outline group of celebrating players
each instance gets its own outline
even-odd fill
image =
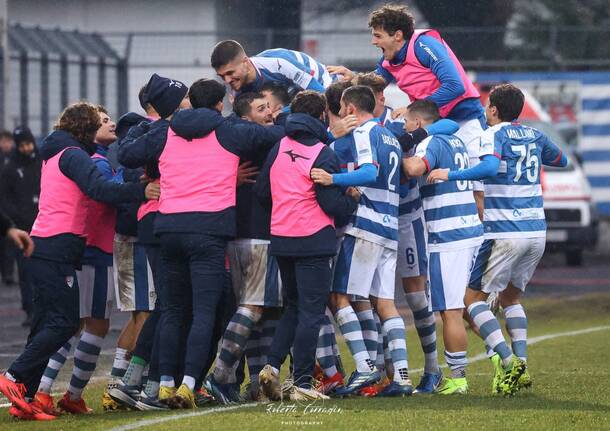
[[[492,393],[510,395],[532,384],[527,369],[527,319],[520,299],[544,251],[546,230],[540,181],[541,165],[566,166],[566,156],[544,134],[517,121],[525,102],[521,91],[508,83],[494,88],[484,109],[477,91],[452,51],[436,30],[415,30],[413,17],[405,6],[386,5],[370,13],[371,42],[384,54],[374,72],[359,74],[340,66],[325,66],[305,53],[279,48],[248,57],[238,41],[222,41],[213,48],[210,64],[231,91],[232,115],[223,117],[226,86],[214,79],[201,79],[190,85],[154,74],[138,95],[145,114],[127,113],[115,124],[103,107],[81,102],[68,106],[40,147],[43,163],[39,214],[30,234],[36,246],[29,262],[35,287],[34,320],[25,350],[0,377],[0,390],[12,403],[8,414],[25,420],[52,420],[61,412],[90,413],[82,394],[95,369],[108,328],[112,303],[131,315],[119,338],[110,378],[102,399],[104,409],[162,410],[255,400],[312,400],[338,396],[405,396],[415,393],[464,394],[468,392],[466,320],[484,341],[494,369]],[[395,305],[396,286],[402,286],[424,354],[424,374],[415,388],[409,376],[405,324]],[[68,390],[55,406],[50,389],[74,345],[74,366]],[[413,102],[407,107],[393,110],[385,105],[384,88],[394,82]],[[443,377],[437,358],[435,311],[440,313],[448,374]],[[341,332],[356,368],[348,378],[337,345],[336,328]],[[505,339],[496,316],[498,304],[503,309],[510,345]],[[240,394],[247,364],[250,381],[245,394]],[[286,363],[288,377],[281,383],[280,368]]]

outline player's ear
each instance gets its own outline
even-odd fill
[[[394,40],[398,42],[404,40],[404,35],[402,31],[403,30],[396,30],[393,36]]]

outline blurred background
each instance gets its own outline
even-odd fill
[[[105,105],[114,119],[130,110],[139,110],[137,92],[153,72],[190,83],[203,76],[215,76],[208,62],[212,47],[219,40],[234,38],[241,42],[250,56],[268,48],[282,47],[304,51],[325,64],[341,64],[357,70],[371,71],[381,54],[370,43],[370,32],[367,27],[368,12],[385,2],[370,0],[114,0],[97,1],[79,0],[0,0],[0,43],[2,50],[0,73],[0,128],[10,130],[19,125],[27,125],[38,139],[48,133],[61,110],[70,102],[82,99]],[[512,81],[527,92],[527,103],[522,119],[552,135],[569,153],[573,165],[567,172],[546,171],[543,185],[549,230],[549,250],[560,252],[569,266],[583,264],[583,250],[610,253],[606,221],[610,216],[610,42],[610,0],[403,0],[414,12],[417,28],[437,28],[480,88],[483,97],[493,83]],[[406,99],[396,88],[388,88],[390,104],[403,105]]]

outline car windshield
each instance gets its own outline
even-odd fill
[[[526,120],[521,123],[539,130],[548,136],[553,142],[559,146],[566,155],[569,163],[566,168],[561,168],[550,166],[544,166],[545,171],[574,171],[574,163],[578,163],[565,140],[552,124],[546,122],[538,121]]]

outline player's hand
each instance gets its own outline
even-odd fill
[[[355,129],[358,125],[358,118],[354,115],[349,115],[335,122],[330,129],[330,131],[335,138],[339,138],[346,135]]]
[[[145,189],[145,195],[147,200],[159,200],[160,196],[160,184],[157,182],[151,182],[149,183],[148,183]]]
[[[253,165],[251,161],[247,161],[242,163],[238,166],[237,175],[237,186],[248,183],[253,183],[257,182],[252,178],[259,174],[259,168]]]
[[[432,184],[438,181],[447,181],[448,177],[449,169],[433,169],[428,175],[427,179],[427,183]]]
[[[317,184],[328,186],[333,184],[333,180],[332,175],[326,172],[325,170],[317,168],[312,168],[310,175],[312,180]]]
[[[26,257],[30,257],[34,250],[34,244],[31,238],[28,233],[22,230],[15,228],[9,228],[6,235],[19,249],[23,251],[23,255]]]
[[[408,108],[406,107],[401,107],[393,110],[392,115],[392,119],[401,118],[406,118],[406,116]]]
[[[345,193],[352,198],[357,202],[359,202],[360,201],[361,193],[356,187],[348,187]]]
[[[355,74],[350,70],[344,66],[327,66],[327,69],[330,74],[335,74],[342,75],[342,80],[348,81],[352,79],[353,78]]]

